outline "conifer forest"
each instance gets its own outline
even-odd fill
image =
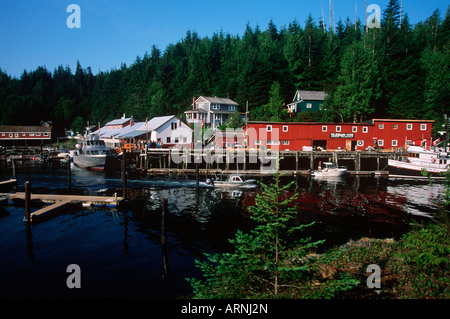
[[[187,31],[184,38],[167,46],[163,51],[154,45],[130,65],[122,64],[120,68],[94,74],[91,68],[78,62],[75,71],[62,64],[52,71],[43,66],[31,71],[24,70],[20,78],[12,77],[0,68],[0,125],[38,125],[42,121],[51,121],[56,135],[63,135],[66,130],[82,131],[88,121],[101,124],[125,114],[138,120],[172,114],[184,119],[184,112],[192,107],[192,97],[207,96],[229,97],[238,103],[241,112],[245,112],[247,104],[251,120],[286,121],[332,121],[359,122],[374,118],[430,119],[437,121],[433,126],[434,134],[441,130],[445,114],[450,114],[450,11],[444,12],[437,10],[428,18],[413,25],[409,21],[407,12],[401,12],[398,0],[391,0],[386,8],[382,8],[381,28],[367,28],[365,21],[340,20],[331,26],[309,15],[306,21],[292,21],[286,26],[277,26],[271,21],[264,27],[247,25],[243,35],[234,35],[223,31],[208,35],[200,35],[193,31]],[[300,113],[294,117],[288,117],[286,105],[292,101],[296,90],[325,90],[328,94],[323,111],[315,114]]]

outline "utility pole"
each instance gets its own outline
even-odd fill
[[[445,152],[448,152],[448,142],[449,126],[449,120],[447,114],[444,114],[445,124],[444,123],[445,127],[445,149],[444,147]]]

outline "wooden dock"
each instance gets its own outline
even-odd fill
[[[113,196],[93,196],[71,195],[43,194],[31,194],[31,201],[39,201],[49,205],[31,213],[31,223],[41,222],[50,219],[70,210],[80,209],[83,207],[102,207],[113,208],[117,207],[122,199],[121,197]],[[9,200],[21,200],[25,201],[25,192],[18,192],[16,193],[8,193],[9,197]]]
[[[126,158],[133,163],[136,169],[150,173],[165,172],[183,172],[187,173],[199,166],[199,170],[215,170],[230,171],[234,170],[245,171],[250,171],[259,175],[263,171],[267,171],[276,166],[279,171],[294,171],[298,174],[302,174],[301,171],[316,170],[320,162],[332,162],[337,166],[347,166],[349,171],[360,172],[374,172],[384,171],[388,165],[388,158],[396,156],[394,152],[376,151],[285,151],[251,150],[235,150],[231,149],[221,150],[170,149],[150,150],[150,149],[126,153]]]
[[[10,190],[15,186],[17,186],[17,179],[9,179],[11,180],[1,181],[0,182],[0,191],[6,191]]]
[[[206,169],[202,168],[204,169],[199,169],[199,175],[202,176],[225,175],[235,174],[239,174],[251,176],[272,175],[278,173],[282,175],[295,176],[310,176],[312,171],[304,170],[277,170],[279,171],[273,170],[233,170],[211,169]],[[167,168],[163,169],[155,168],[144,170],[148,175],[161,176],[175,176],[196,175],[196,169],[185,169]],[[388,176],[390,172],[386,171],[348,171],[348,175],[369,176]],[[143,171],[138,169],[136,170]]]

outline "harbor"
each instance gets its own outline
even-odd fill
[[[17,165],[17,183],[13,183],[8,203],[0,208],[0,232],[9,239],[0,243],[4,258],[1,268],[3,286],[9,289],[0,291],[1,297],[42,298],[178,298],[189,295],[191,291],[185,278],[199,276],[194,261],[204,259],[203,253],[225,252],[229,247],[228,239],[232,238],[237,229],[247,230],[252,228],[247,207],[254,204],[256,195],[262,191],[260,187],[237,190],[201,187],[197,188],[194,169],[183,174],[145,175],[130,170],[127,180],[127,205],[114,206],[115,193],[120,200],[124,191],[121,171],[89,171],[70,164],[71,178],[69,185],[67,162],[59,162],[60,166],[36,161]],[[284,183],[294,182],[287,194],[298,194],[299,221],[307,223],[314,221],[315,225],[308,234],[318,239],[327,239],[323,249],[363,237],[386,238],[398,238],[416,222],[433,219],[436,215],[443,184],[439,182],[431,184],[426,180],[392,178],[387,176],[349,174],[341,179],[319,179],[306,174],[289,174],[280,179]],[[32,214],[70,200],[83,201],[73,206],[63,206],[50,219],[29,224],[24,221],[25,214],[24,199],[26,181],[31,185]],[[70,264],[79,264],[82,270],[82,290],[68,290],[64,282],[67,277],[66,268]],[[244,175],[269,184],[274,176],[270,174]],[[0,170],[0,180],[7,181],[12,177],[11,167]],[[166,203],[164,243],[162,239],[162,215],[164,199]]]

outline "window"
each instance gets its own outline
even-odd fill
[[[425,130],[427,129],[427,124],[421,124],[420,126],[420,130],[424,131]]]
[[[36,136],[41,136],[41,133],[36,133]]]
[[[288,132],[288,126],[283,126],[283,132]]]
[[[179,138],[177,137],[175,137],[175,143],[179,143]]]
[[[187,143],[187,137],[183,137],[183,143]]]
[[[341,132],[341,126],[336,126],[336,132]]]
[[[280,144],[279,140],[267,140],[266,145],[278,145]]]
[[[9,137],[13,137],[13,133],[9,133]]]
[[[14,135],[15,137],[19,137],[19,133],[15,133]]]
[[[167,137],[166,139],[166,143],[171,143],[171,137]]]
[[[282,140],[282,145],[289,145],[289,140]]]
[[[216,104],[213,104],[212,107],[213,110],[220,110],[220,105]]]
[[[29,136],[34,136],[36,134],[32,133],[29,133]]]
[[[171,124],[171,128],[172,130],[176,130],[177,128],[177,123],[176,122],[172,122]]]
[[[22,133],[22,136],[25,137],[26,135],[26,133]]]
[[[267,132],[272,131],[272,126],[271,125],[267,125],[266,127],[266,131],[269,131]]]
[[[384,146],[384,140],[378,140],[377,144],[378,142],[378,146]]]
[[[312,109],[312,103],[307,103],[306,106],[306,108],[310,109],[311,107]]]
[[[368,127],[363,127],[363,133],[368,133]]]
[[[322,126],[322,132],[327,132],[327,126]]]
[[[396,140],[392,140],[392,146],[398,146],[398,141]]]
[[[364,141],[362,140],[358,140],[357,142],[357,146],[364,146]]]
[[[256,145],[261,145],[261,140],[255,140],[254,143]]]
[[[396,130],[398,129],[398,124],[393,124],[393,129]]]
[[[406,127],[407,130],[412,130],[413,129],[413,125],[411,124],[407,124]]]
[[[384,129],[384,124],[382,123],[379,124],[379,129]]]
[[[222,114],[215,114],[214,117],[215,120],[221,120],[222,116]]]
[[[229,107],[228,105],[228,110],[231,111],[236,111],[236,106],[234,106],[230,105]]]
[[[358,128],[354,126],[352,128],[352,132],[354,133],[358,132]]]

